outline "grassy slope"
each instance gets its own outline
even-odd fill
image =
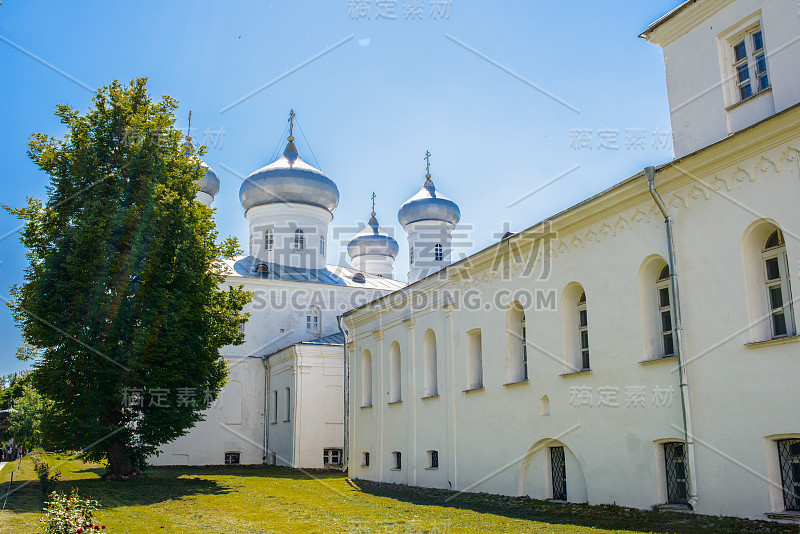
[[[526,532],[542,533],[667,532],[691,533],[714,532],[800,532],[797,527],[765,527],[766,524],[714,518],[693,517],[686,514],[645,512],[609,506],[566,505],[477,494],[465,494],[445,502],[452,492],[363,483],[360,489],[338,473],[315,473],[316,480],[294,470],[279,468],[207,468],[151,469],[144,479],[109,483],[99,479],[103,469],[100,465],[49,458],[49,462],[62,471],[61,491],[76,487],[83,493],[101,499],[103,508],[96,517],[112,533],[280,532],[285,533],[336,532],[429,533]],[[14,476],[14,488],[0,521],[0,534],[38,534],[42,498],[30,461],[26,459]],[[0,503],[5,497],[11,470],[16,464],[6,466],[0,475]]]

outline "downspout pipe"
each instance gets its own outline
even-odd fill
[[[675,337],[674,346],[678,364],[680,388],[680,394],[683,423],[684,442],[687,456],[689,488],[688,495],[690,508],[695,509],[698,500],[698,496],[696,480],[695,453],[693,438],[691,405],[690,400],[688,378],[683,355],[683,333],[680,297],[675,249],[673,223],[668,208],[658,192],[655,183],[655,168],[651,166],[644,169],[649,191],[665,220],[670,278],[670,282],[672,293]]]
[[[337,324],[339,329],[343,336],[343,359],[344,385],[343,389],[344,401],[344,436],[342,468],[343,472],[349,468],[349,427],[350,423],[349,418],[350,375],[349,358],[347,343],[348,342],[346,328],[345,330],[343,316],[337,316]]]
[[[261,359],[264,366],[264,389],[265,387],[263,407],[264,405],[264,423],[263,446],[262,463],[266,464],[268,459],[268,430],[269,426],[268,405],[269,381],[269,367],[268,356],[259,357],[257,356],[248,356],[251,358],[257,358]]]

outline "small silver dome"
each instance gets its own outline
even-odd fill
[[[388,256],[395,258],[399,251],[399,246],[395,239],[384,230],[380,226],[373,212],[367,226],[363,229],[348,243],[347,250],[351,259],[364,255],[377,255]]]
[[[460,210],[456,203],[444,196],[437,190],[428,174],[421,190],[415,195],[403,204],[398,213],[398,219],[401,225],[405,226],[411,223],[421,221],[442,221],[455,225],[459,222],[461,215]]]
[[[201,169],[205,171],[204,177],[196,182],[200,187],[200,190],[208,194],[213,198],[219,193],[221,182],[216,172],[212,169],[201,159],[196,155],[191,136],[187,136],[184,146],[184,153],[186,157],[194,161],[199,161]]]
[[[338,205],[339,192],[335,183],[319,170],[306,163],[300,158],[293,140],[291,136],[282,156],[274,162],[250,174],[239,189],[240,201],[245,210],[258,206],[277,203],[298,203],[321,207],[333,213]]]
[[[204,178],[196,182],[200,187],[200,190],[208,194],[213,198],[217,195],[220,189],[220,180],[216,172],[212,169],[204,162],[201,160],[200,164],[202,169],[206,171]]]

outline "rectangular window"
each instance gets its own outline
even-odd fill
[[[325,236],[323,235],[321,236],[320,237],[320,255],[325,255]]]
[[[224,456],[224,461],[225,465],[240,465],[240,452],[226,452]]]
[[[788,286],[788,284],[783,273],[785,268],[780,261],[786,257],[780,253],[776,256],[770,257],[766,257],[764,261],[765,265],[765,270],[768,302],[771,315],[772,338],[784,337],[788,335],[786,312],[787,311],[786,300],[784,294]]]
[[[336,467],[340,467],[342,464],[343,450],[338,448],[332,448],[328,449],[324,449],[323,454],[323,462],[324,466]]]
[[[362,466],[367,468],[370,464],[370,453],[368,452],[363,452],[362,457]]]
[[[590,369],[589,347],[588,336],[588,320],[586,300],[584,292],[579,300],[578,308],[579,320],[578,328],[581,360],[581,370],[585,371]]]
[[[274,245],[274,234],[273,230],[269,229],[270,230],[266,230],[265,237],[265,249],[268,250],[272,250]]]
[[[306,319],[307,321],[307,331],[315,333],[319,331],[319,318],[315,315],[308,315]]]
[[[438,469],[439,465],[438,451],[434,450],[430,450],[428,453],[428,469]]]
[[[673,356],[675,354],[674,347],[674,335],[670,291],[669,286],[670,280],[668,276],[660,279],[657,283],[658,300],[661,332],[663,357]]]
[[[526,324],[524,312],[521,320],[522,348],[522,355],[523,377],[524,380],[528,380],[528,368],[527,351]]]
[[[759,25],[747,30],[731,40],[731,47],[733,75],[739,101],[744,100],[770,87],[763,34]]]
[[[401,453],[398,451],[396,451],[392,453],[393,461],[393,467],[392,469],[396,470],[400,470],[402,466],[401,457]]]
[[[685,447],[683,442],[664,443],[665,462],[668,502],[672,504],[684,504],[688,503],[688,487],[685,452]]]
[[[550,447],[551,464],[552,494],[552,499],[566,501],[567,499],[567,485],[566,476],[565,455],[563,446]]]
[[[796,511],[800,510],[800,439],[789,439],[787,440],[781,440],[777,442],[778,449],[785,510],[790,511]]]

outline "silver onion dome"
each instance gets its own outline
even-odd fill
[[[347,248],[348,254],[351,259],[364,255],[376,255],[387,256],[395,258],[399,251],[399,246],[395,239],[388,234],[379,224],[373,212],[366,227],[359,232],[348,244]]]
[[[200,190],[208,194],[213,198],[217,195],[220,189],[220,180],[216,172],[212,169],[204,162],[201,159],[200,164],[202,169],[205,170],[205,174],[203,178],[196,182],[200,187]]]
[[[200,186],[200,191],[208,194],[213,198],[219,193],[221,182],[216,172],[212,169],[201,159],[196,155],[191,136],[187,135],[186,142],[184,146],[185,150],[184,155],[194,161],[199,161],[202,170],[205,171],[204,177],[195,182]]]
[[[425,182],[421,190],[402,205],[398,213],[398,219],[401,225],[405,226],[411,223],[421,221],[441,221],[456,225],[461,217],[460,209],[456,203],[443,195],[435,187],[428,173]]]
[[[289,136],[288,143],[282,156],[272,163],[250,174],[241,186],[239,194],[241,203],[245,210],[257,206],[280,203],[297,203],[321,207],[333,213],[338,205],[339,193],[336,184],[321,171],[303,161],[298,154],[293,137]]]

